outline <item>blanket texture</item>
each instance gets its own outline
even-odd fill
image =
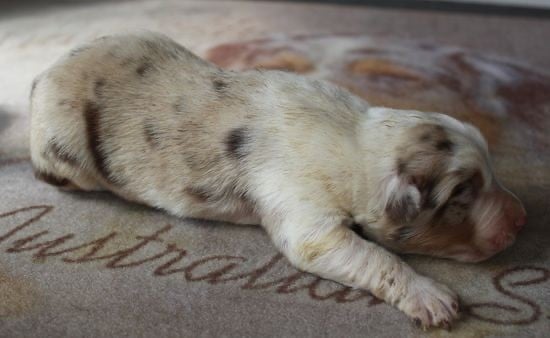
[[[550,68],[549,21],[351,7],[249,2],[134,1],[51,8],[3,16],[0,26],[0,337],[227,336],[447,337],[545,337],[550,331],[550,214],[548,210],[550,179]],[[460,295],[464,305],[462,320],[455,324],[452,332],[436,329],[425,332],[415,327],[403,314],[362,290],[356,290],[297,271],[276,251],[261,228],[176,218],[160,211],[124,201],[107,193],[67,193],[34,179],[29,161],[29,121],[28,96],[32,78],[74,45],[94,37],[134,29],[148,29],[162,32],[222,67],[238,70],[252,68],[281,69],[335,82],[374,103],[387,106],[444,112],[477,125],[488,139],[497,176],[525,202],[529,222],[514,246],[484,263],[470,264],[419,256],[402,257],[418,271],[450,286]]]

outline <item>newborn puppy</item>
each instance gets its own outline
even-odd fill
[[[66,189],[109,190],[124,198],[167,210],[174,215],[264,226],[279,250],[298,268],[350,286],[369,290],[376,296],[397,307],[423,326],[449,326],[459,310],[457,297],[449,288],[417,273],[390,251],[424,254],[472,262],[484,260],[510,245],[525,222],[525,211],[519,200],[499,184],[492,172],[486,143],[477,129],[445,115],[371,107],[366,102],[331,84],[277,71],[251,71],[238,73],[222,70],[197,57],[167,37],[152,33],[104,37],[74,50],[38,77],[31,93],[32,109],[31,154],[36,177]]]

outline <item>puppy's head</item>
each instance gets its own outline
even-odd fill
[[[512,244],[526,220],[525,210],[520,201],[514,195],[499,184],[492,172],[486,143],[477,129],[447,116],[435,114],[421,118],[415,117],[416,121],[402,128],[391,157],[391,168],[382,181],[379,195],[381,202],[379,226],[368,231],[378,242],[400,252],[424,254],[471,262],[477,262],[488,258]]]

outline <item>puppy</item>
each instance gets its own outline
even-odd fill
[[[447,287],[417,273],[390,251],[431,255],[478,263],[511,245],[527,217],[520,200],[500,185],[492,172],[486,143],[477,129],[445,115],[375,107],[332,84],[277,71],[251,71],[239,73],[224,71],[201,59],[163,35],[144,33],[105,37],[73,50],[37,78],[32,86],[31,158],[37,178],[65,189],[108,190],[124,198],[167,210],[174,215],[264,226],[276,247],[298,268],[353,287],[365,289],[408,314],[418,325],[448,327],[458,314],[458,297]]]

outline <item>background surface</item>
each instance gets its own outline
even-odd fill
[[[27,102],[32,79],[71,47],[97,36],[141,28],[164,32],[203,57],[221,44],[267,37],[294,46],[313,63],[315,71],[304,75],[330,78],[337,73],[348,87],[359,83],[358,94],[369,95],[361,78],[332,71],[326,60],[343,65],[347,57],[335,55],[346,38],[359,46],[377,41],[374,47],[393,51],[385,60],[431,80],[423,65],[431,62],[456,47],[470,63],[481,59],[486,67],[474,74],[461,73],[459,68],[449,71],[455,81],[477,78],[502,84],[509,92],[470,93],[471,97],[492,98],[497,105],[478,112],[470,106],[460,111],[467,118],[490,116],[495,124],[492,146],[497,174],[525,203],[529,216],[528,224],[513,247],[489,261],[473,265],[423,257],[404,257],[419,271],[449,285],[459,293],[468,310],[452,333],[473,337],[544,337],[550,330],[550,242],[548,130],[550,104],[544,90],[548,88],[550,20],[538,18],[342,6],[252,2],[228,2],[135,1],[46,7],[0,14],[0,336],[144,336],[366,336],[449,336],[448,331],[436,330],[424,332],[414,327],[404,315],[366,293],[297,272],[279,257],[262,229],[175,218],[162,212],[123,201],[107,193],[85,194],[64,193],[33,178],[28,156],[29,109]],[[477,80],[455,92],[447,91],[445,97],[457,103],[470,88],[481,88]],[[441,93],[435,84],[408,101],[412,107],[426,101],[423,93]],[[320,35],[320,40],[296,43],[295,35]],[[398,76],[386,90],[388,96],[403,85]],[[426,59],[405,61],[392,55],[425,55]],[[509,72],[520,68],[509,82],[501,83],[502,70]],[[244,67],[228,56],[228,67]],[[422,46],[432,46],[433,52],[419,51]],[[407,90],[418,90],[407,82]]]

